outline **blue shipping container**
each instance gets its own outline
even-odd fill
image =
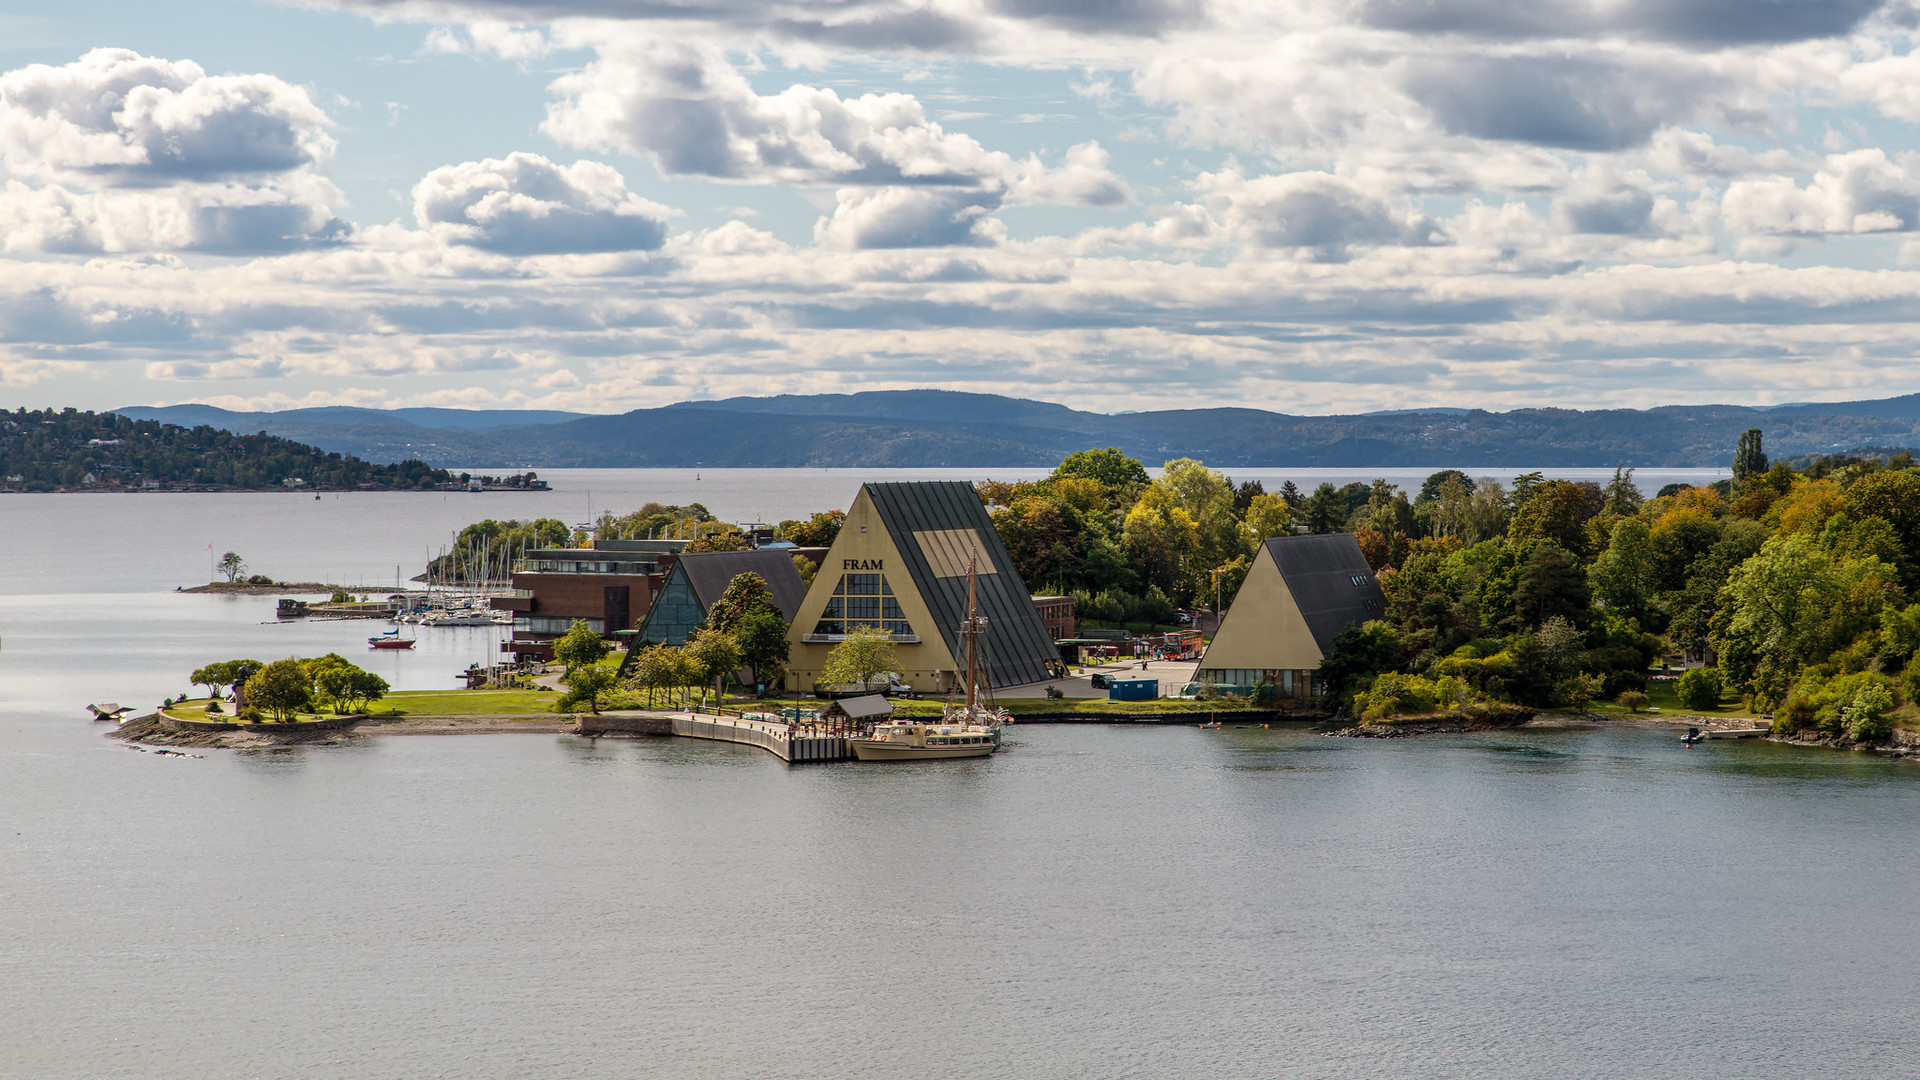
[[[1109,699],[1120,701],[1152,700],[1159,697],[1158,679],[1112,679],[1109,683]]]

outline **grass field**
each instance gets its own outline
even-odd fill
[[[190,699],[179,701],[164,710],[167,714],[181,720],[194,721],[209,721],[219,723],[232,723],[237,721],[230,711],[232,701],[222,701],[222,712],[209,714],[206,709],[209,699]],[[308,722],[330,719],[335,715],[329,712],[301,712],[293,716],[294,722]],[[264,722],[276,722],[267,714]]]
[[[1677,680],[1671,681],[1649,681],[1647,690],[1650,708],[1659,710],[1654,716],[1670,714],[1699,715],[1733,718],[1753,718],[1757,715],[1749,710],[1742,699],[1736,695],[1723,694],[1719,706],[1710,710],[1695,710],[1682,705],[1677,697]],[[1627,710],[1609,701],[1595,701],[1591,706],[1594,712],[1627,714]]]
[[[373,715],[446,715],[450,716],[548,714],[560,695],[553,691],[516,689],[512,690],[441,690],[392,692],[373,705]]]

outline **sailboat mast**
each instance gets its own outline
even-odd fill
[[[968,597],[968,615],[966,623],[966,651],[967,655],[966,700],[967,716],[972,717],[976,706],[978,673],[977,669],[978,639],[977,610],[977,581],[975,561],[970,557],[967,575]]]

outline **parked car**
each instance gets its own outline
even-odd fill
[[[1090,678],[1091,686],[1095,689],[1108,689],[1110,685],[1110,680],[1108,675],[1104,673],[1093,673]]]
[[[816,697],[832,699],[877,694],[889,697],[917,698],[917,691],[897,673],[882,673],[866,683],[832,684],[815,684],[814,691]]]

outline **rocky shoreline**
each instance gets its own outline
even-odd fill
[[[105,733],[105,737],[148,746],[207,748],[264,748],[293,745],[334,744],[345,742],[351,736],[351,729],[331,728],[318,729],[305,725],[251,725],[223,729],[191,728],[171,723],[157,712],[123,722],[116,730]]]
[[[189,726],[168,720],[157,712],[126,721],[104,737],[142,745],[169,747],[250,749],[300,745],[340,745],[362,735],[449,735],[519,733],[565,734],[575,732],[578,721],[571,715],[552,715],[370,716],[347,728],[316,728],[311,725],[252,725],[222,728]]]

